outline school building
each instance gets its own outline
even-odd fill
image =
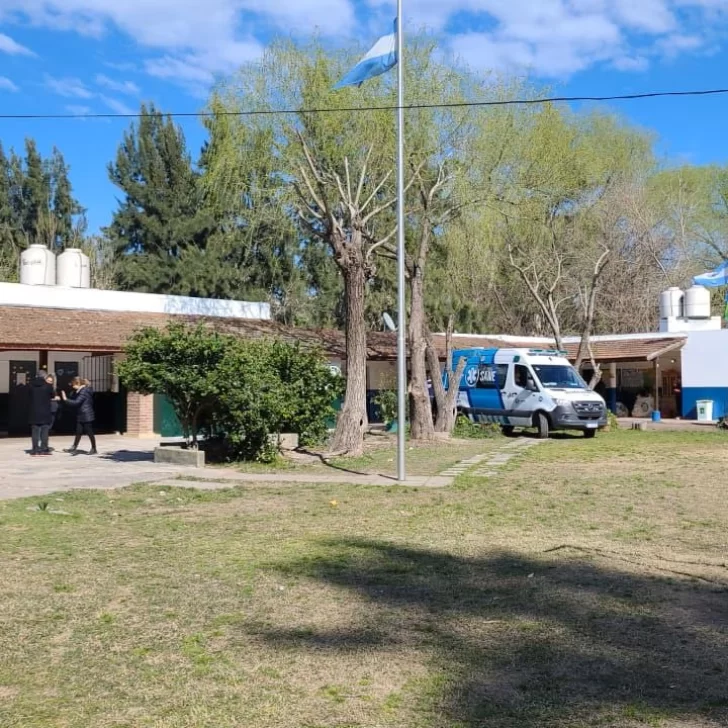
[[[63,387],[75,376],[86,377],[95,390],[99,432],[117,432],[135,436],[177,436],[180,428],[165,398],[125,392],[114,373],[114,366],[132,332],[146,326],[164,327],[169,321],[202,322],[221,331],[247,337],[269,337],[321,346],[328,354],[331,364],[344,368],[345,338],[341,331],[288,328],[272,320],[268,303],[203,299],[78,288],[0,283],[0,435],[23,435],[27,433],[27,382],[42,368],[54,373]],[[662,305],[659,331],[636,335],[594,336],[593,351],[605,374],[599,388],[612,410],[624,415],[648,416],[652,408],[659,409],[664,417],[696,417],[698,401],[712,400],[714,419],[728,412],[728,330],[722,329],[720,320],[701,309],[697,317],[682,304],[670,310]],[[388,331],[368,335],[367,386],[371,420],[376,421],[376,409],[371,403],[378,391],[396,387],[396,336]],[[453,348],[488,347],[547,348],[554,342],[547,338],[455,334]],[[578,339],[566,337],[564,345],[570,358],[576,358]],[[68,418],[58,423],[59,432],[70,431],[74,424]],[[435,342],[444,358],[445,335],[436,335]]]

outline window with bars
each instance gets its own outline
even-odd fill
[[[84,357],[83,362],[83,376],[88,379],[91,387],[97,392],[105,392],[114,391],[113,355],[104,355],[102,356],[94,356]]]

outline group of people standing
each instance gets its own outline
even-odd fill
[[[42,371],[32,380],[30,387],[29,418],[32,440],[31,456],[44,456],[51,455],[52,451],[49,445],[49,436],[61,407],[68,407],[76,412],[76,434],[72,447],[63,451],[71,454],[76,453],[83,435],[87,435],[91,444],[90,455],[97,455],[96,442],[93,425],[95,418],[93,391],[88,381],[77,376],[72,380],[70,397],[64,390],[57,391],[55,376]]]

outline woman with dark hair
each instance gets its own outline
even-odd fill
[[[73,390],[71,397],[67,398],[65,392],[62,392],[63,403],[76,410],[77,423],[75,437],[72,447],[64,451],[72,454],[76,454],[82,435],[87,435],[91,443],[90,455],[97,455],[96,442],[93,425],[95,418],[93,399],[93,391],[89,384],[88,380],[75,377],[70,384]]]

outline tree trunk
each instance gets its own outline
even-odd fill
[[[445,372],[448,382],[448,388],[445,389],[437,351],[430,336],[427,340],[427,360],[437,408],[437,415],[435,425],[435,432],[452,434],[457,418],[457,400],[459,389],[459,383],[466,365],[467,361],[463,356],[459,361],[454,372],[452,366],[452,349],[451,345],[452,329],[452,316],[448,325],[446,337],[446,359]]]
[[[411,307],[408,336],[409,340],[410,374],[411,430],[411,439],[416,440],[434,439],[434,427],[431,404],[428,390],[427,381],[426,351],[427,345],[425,334],[424,281],[421,269],[415,268],[410,278],[411,298]]]
[[[346,389],[344,405],[338,419],[331,448],[333,452],[359,456],[363,451],[363,441],[368,422],[366,408],[366,371],[367,353],[365,311],[365,297],[366,275],[364,266],[356,262],[343,270],[346,299],[346,345],[347,351],[346,368]]]

